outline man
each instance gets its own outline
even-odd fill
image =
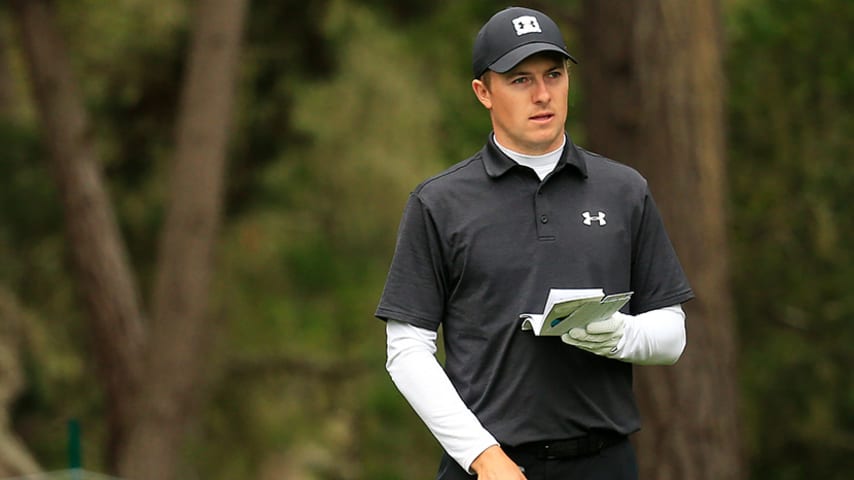
[[[387,369],[396,385],[445,450],[437,478],[494,480],[543,479],[637,479],[637,464],[627,435],[639,429],[639,417],[632,391],[632,364],[673,364],[685,346],[684,314],[680,305],[693,296],[644,179],[633,169],[575,146],[565,132],[571,56],[556,24],[540,11],[515,7],[499,11],[482,28],[474,41],[472,89],[478,100],[489,112],[493,129],[484,148],[472,157],[421,183],[410,196],[401,221],[394,257],[376,315],[386,322],[388,349]],[[520,328],[519,313],[541,311],[550,288],[600,288],[609,293],[633,291],[633,296],[622,312],[557,337],[540,337]],[[437,330],[442,325],[446,356],[444,370],[435,357]]]

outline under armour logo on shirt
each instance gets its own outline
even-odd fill
[[[594,216],[588,211],[582,212],[583,222],[586,226],[591,226],[594,221],[598,222],[599,226],[606,226],[605,213],[601,211],[597,211],[598,215]]]
[[[542,31],[536,17],[532,16],[521,16],[512,20],[517,36],[519,36],[530,33],[542,32]]]

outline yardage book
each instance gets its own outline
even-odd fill
[[[586,326],[588,323],[608,318],[629,301],[633,292],[627,292],[605,295],[602,289],[550,289],[543,314],[524,313],[520,315],[522,330],[532,330],[535,336],[559,336],[573,328]]]

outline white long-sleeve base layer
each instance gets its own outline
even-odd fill
[[[435,356],[437,332],[390,319],[387,323],[387,370],[396,386],[447,453],[465,469],[472,474],[471,464],[487,447],[499,444],[464,403]],[[679,304],[633,316],[626,316],[624,335],[615,352],[608,357],[628,362],[647,365],[656,364],[674,364],[684,349],[686,341],[685,326],[685,314]]]

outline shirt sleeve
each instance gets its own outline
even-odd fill
[[[396,386],[448,454],[471,474],[470,464],[487,448],[498,443],[463,402],[435,357],[437,332],[416,327],[406,323],[388,319],[387,324],[387,370]]]
[[[647,188],[645,193],[642,210],[632,253],[631,288],[634,293],[630,305],[630,312],[635,315],[652,310],[680,304],[692,299],[694,295],[664,225],[659,211],[651,194]]]
[[[636,364],[645,365],[668,365],[673,364],[679,359],[686,345],[685,314],[680,305],[674,305],[665,308],[653,310],[634,316],[629,315],[625,316],[625,331],[615,352],[609,357]]]
[[[391,318],[437,332],[444,313],[446,293],[446,270],[442,255],[441,241],[434,222],[427,208],[414,192],[409,198],[400,223],[395,250],[383,292],[375,316],[386,321]]]

